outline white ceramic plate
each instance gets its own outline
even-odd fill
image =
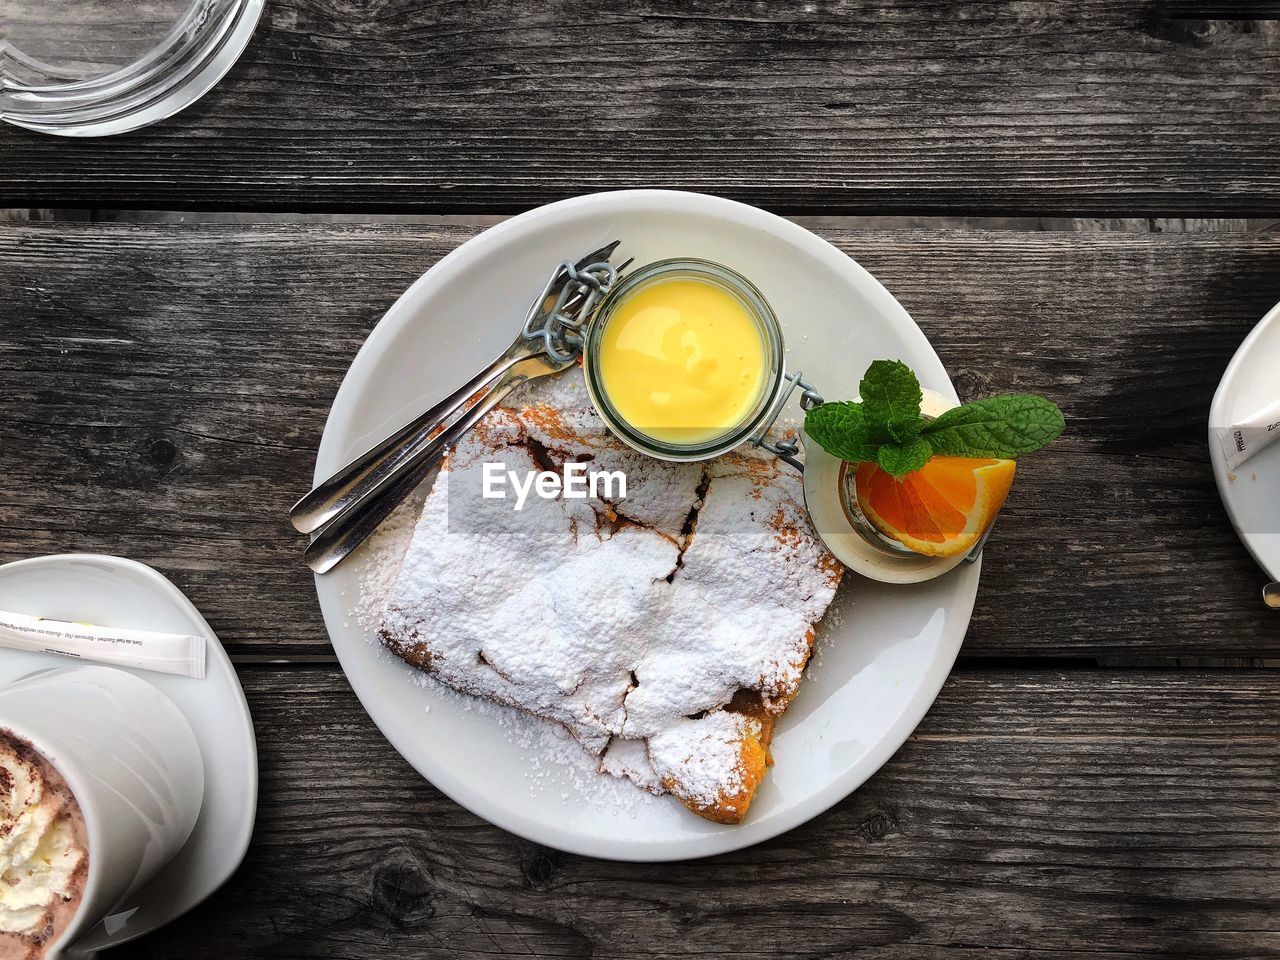
[[[173,860],[77,943],[75,948],[91,951],[122,943],[159,928],[199,904],[231,876],[246,852],[255,819],[257,791],[256,745],[248,708],[235,671],[215,634],[190,601],[168,580],[145,564],[111,556],[72,554],[36,558],[0,565],[0,608],[52,618],[198,635],[208,638],[206,677],[200,680],[140,670],[126,669],[161,690],[182,710],[199,741],[206,774],[203,806],[191,836]],[[0,650],[0,687],[40,670],[67,666],[70,660],[51,654]]]
[[[413,681],[415,671],[381,650],[353,615],[366,556],[358,556],[316,582],[334,648],[360,701],[397,750],[432,783],[473,812],[520,836],[571,852],[614,859],[671,860],[721,853],[762,841],[808,820],[854,790],[897,750],[927,711],[949,672],[969,623],[981,564],[967,565],[929,583],[894,587],[850,576],[820,632],[820,652],[798,697],[779,726],[773,749],[777,761],[742,826],[718,826],[690,814],[671,798],[644,798],[637,806],[604,804],[578,788],[568,770],[553,784],[530,785],[528,758],[499,723]],[[742,204],[709,196],[667,191],[630,191],[587,196],[542,207],[492,228],[451,253],[414,284],[385,315],[358,354],[335,400],[317,457],[318,481],[450,391],[508,345],[552,267],[620,237],[617,261],[634,256],[638,264],[673,256],[705,257],[734,267],[758,285],[781,318],[792,370],[799,369],[828,399],[855,395],[861,372],[875,358],[901,358],[917,371],[923,384],[954,400],[954,391],[936,354],[901,305],[864,269],[826,242],[789,221]]]
[[[1276,305],[1258,324],[1245,339],[1228,365],[1213,399],[1209,420],[1209,444],[1215,479],[1233,525],[1249,551],[1273,580],[1280,580],[1280,462],[1280,442],[1273,443],[1248,459],[1234,471],[1228,470],[1218,438],[1218,431],[1254,413],[1280,397],[1280,305]]]

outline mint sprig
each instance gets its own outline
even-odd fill
[[[923,397],[917,377],[909,367],[900,361],[877,360],[870,365],[860,384],[861,401],[868,423],[883,426],[884,431],[894,441],[907,444],[921,434],[923,424],[920,408]]]
[[[805,429],[822,447],[835,455],[852,462],[875,461],[882,442],[880,434],[870,428],[863,404],[854,402],[825,403],[807,412],[805,420]]]
[[[898,479],[923,467],[933,455],[1009,459],[1042,448],[1062,433],[1066,423],[1058,406],[1039,396],[1021,394],[991,397],[957,407],[926,424],[920,412],[922,393],[916,375],[901,361],[877,360],[870,365],[860,384],[861,401],[825,403],[807,412],[804,427],[807,434],[830,454],[849,462],[874,462]]]
[[[917,437],[905,443],[890,442],[881,445],[877,452],[876,461],[880,467],[898,479],[923,467],[931,459],[933,452],[930,442],[922,437]]]
[[[945,412],[924,427],[923,432],[936,455],[1001,458],[1010,459],[1042,448],[1061,434],[1065,425],[1063,415],[1057,406],[1039,396],[1014,394],[991,397],[969,403]]]

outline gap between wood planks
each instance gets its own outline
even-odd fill
[[[1162,233],[1255,233],[1280,231],[1280,219],[1272,217],[1060,217],[1054,216],[1026,217],[903,215],[810,216],[777,210],[772,211],[809,229],[918,229]],[[494,226],[521,211],[513,211],[491,214],[460,214],[277,212],[182,211],[0,208],[0,222],[95,222],[207,224],[218,223],[329,223]]]

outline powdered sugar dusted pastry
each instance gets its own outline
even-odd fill
[[[628,777],[652,792],[670,792],[697,814],[727,824],[741,821],[765,772],[773,723],[795,695],[812,646],[813,628],[835,595],[842,569],[813,536],[803,509],[801,477],[769,455],[736,451],[706,463],[676,464],[651,459],[614,440],[590,405],[579,377],[568,375],[523,395],[528,406],[497,409],[458,445],[427,497],[383,611],[380,636],[391,651],[455,689],[514,706],[564,725],[610,774]],[[625,471],[626,499],[528,498],[518,512],[512,499],[484,499],[484,463],[498,462],[511,472],[560,468],[569,461],[586,461],[593,470]]]

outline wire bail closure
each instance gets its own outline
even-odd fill
[[[618,269],[606,261],[597,262],[580,269],[567,260],[560,263],[552,274],[539,297],[533,302],[523,328],[522,335],[527,340],[540,341],[546,354],[556,363],[569,363],[581,357],[584,346],[583,332],[600,300],[612,287],[618,276]]]
[[[769,439],[769,433],[797,387],[802,390],[800,401],[801,408],[806,412],[822,404],[824,400],[811,384],[804,381],[802,372],[798,371],[793,374],[784,374],[783,385],[779,390],[769,414],[758,429],[749,439],[753,447],[762,447],[803,473],[803,461],[799,459],[800,443],[798,436]]]
[[[522,333],[523,339],[541,343],[541,349],[555,362],[566,364],[581,358],[585,345],[584,333],[599,303],[609,292],[617,280],[620,270],[605,260],[580,268],[566,259],[555,268],[539,296],[533,303],[526,318]],[[804,470],[798,436],[771,438],[769,434],[797,387],[801,390],[800,405],[806,412],[823,403],[823,397],[797,372],[784,375],[768,412],[757,429],[748,439],[752,446],[765,449],[800,471]]]

